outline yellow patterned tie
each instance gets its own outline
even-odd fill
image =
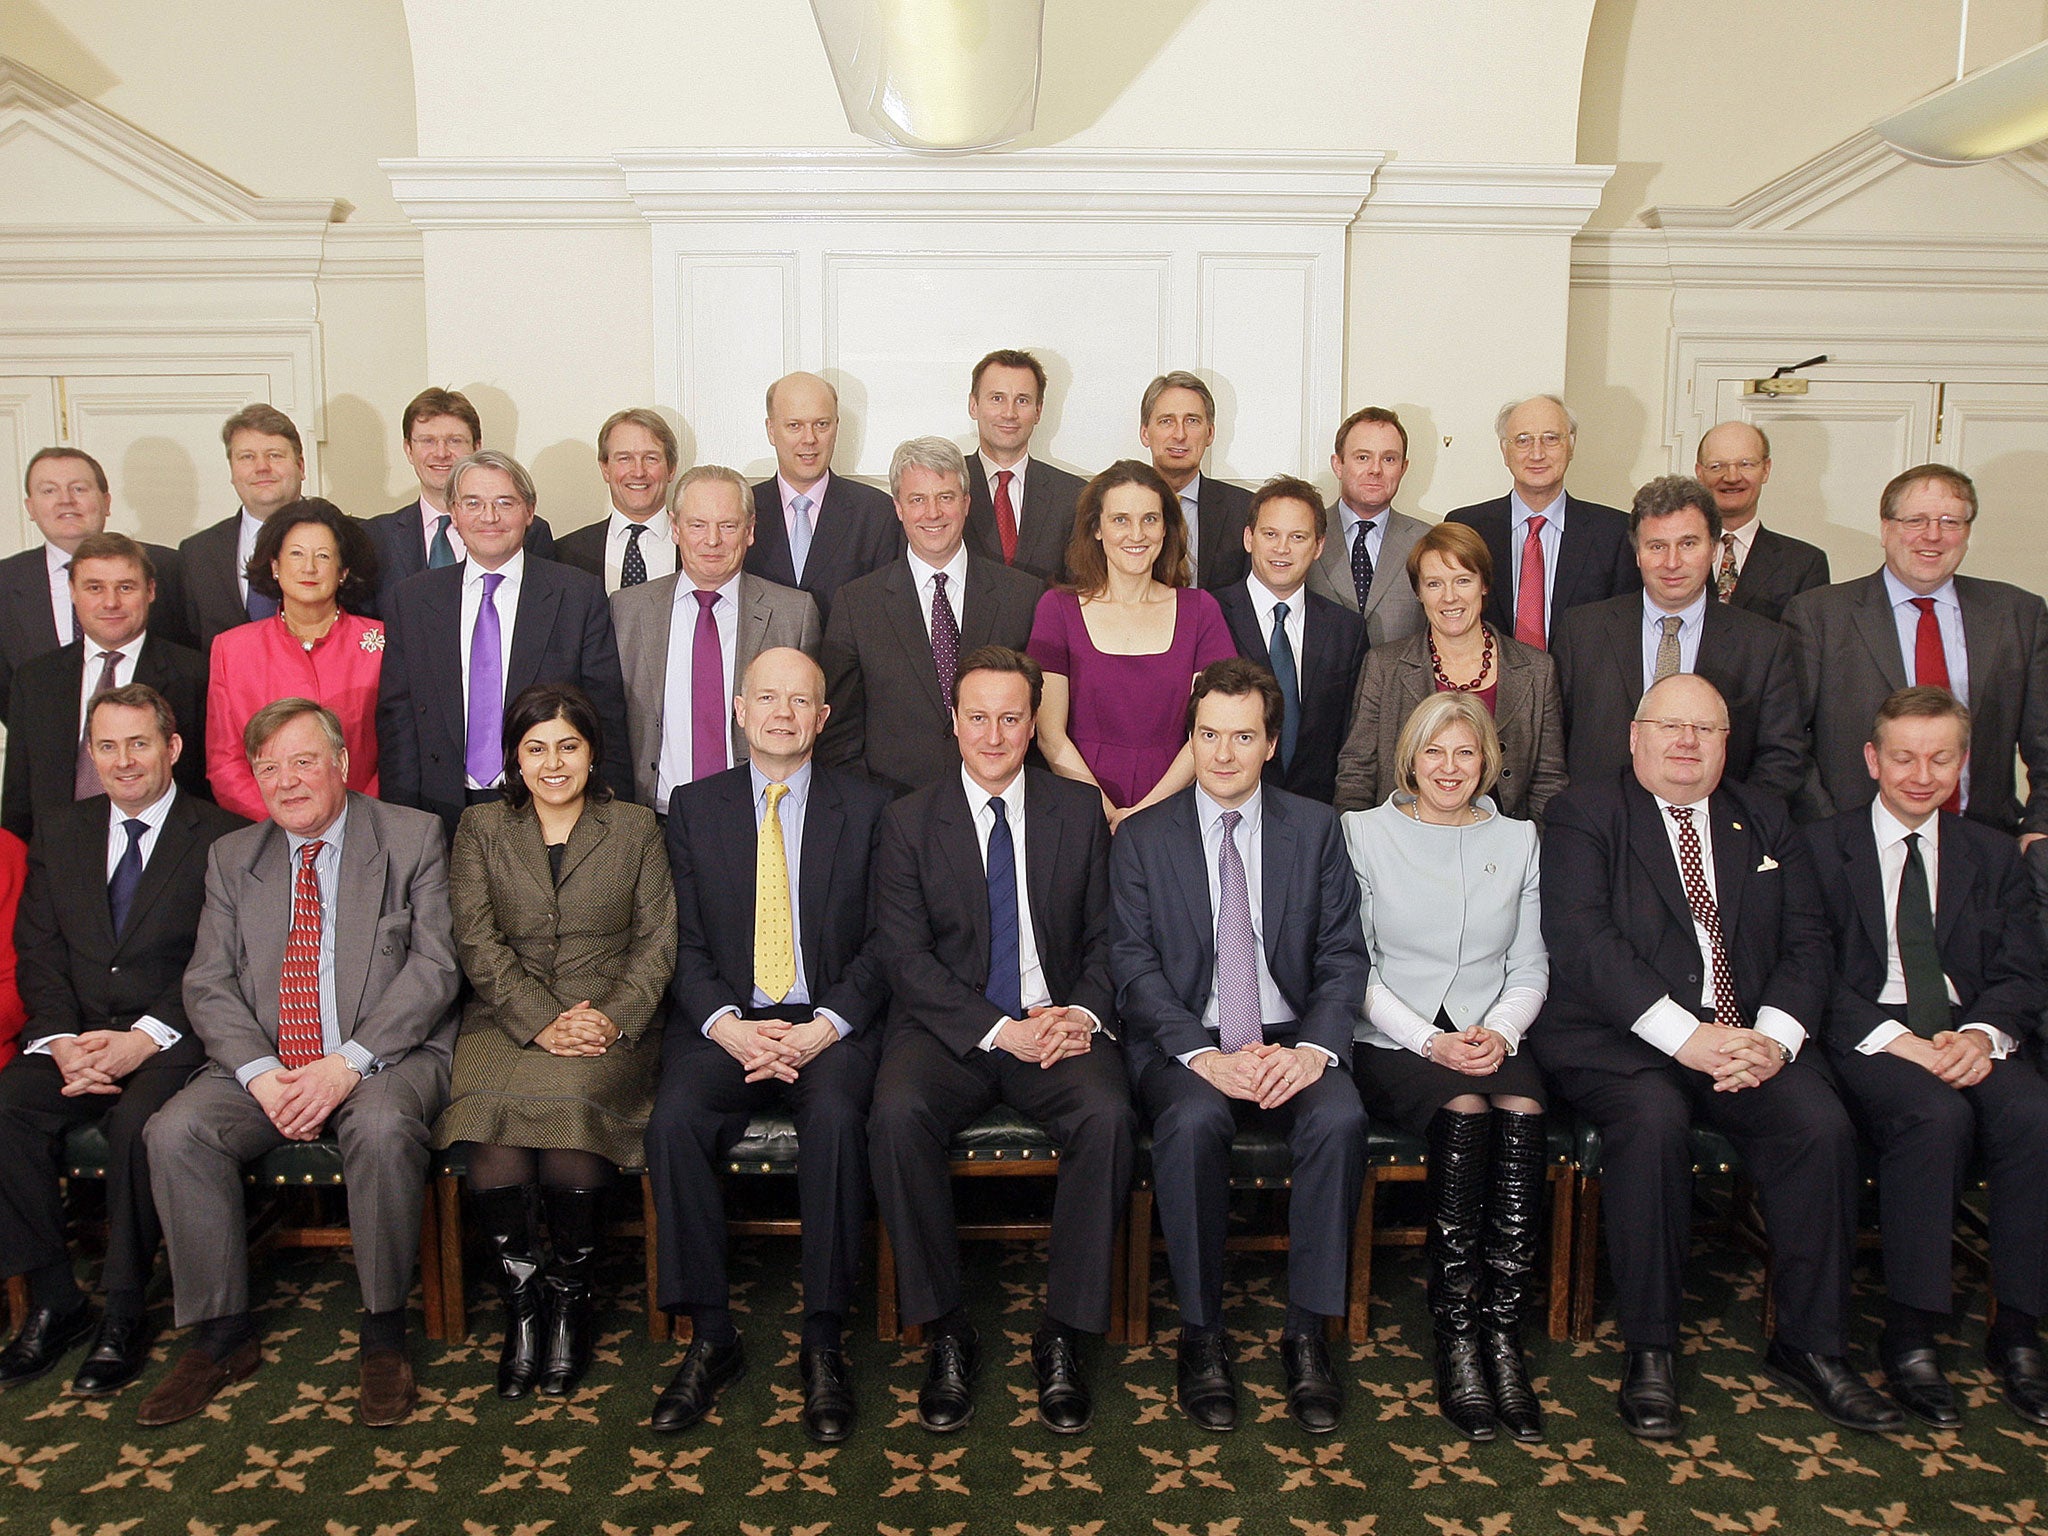
[[[771,784],[766,787],[766,809],[757,841],[756,895],[754,945],[757,987],[778,1004],[794,989],[796,977],[793,928],[784,837],[778,809],[781,798],[788,793],[786,784]]]

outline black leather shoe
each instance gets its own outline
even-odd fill
[[[1044,1426],[1056,1434],[1077,1434],[1086,1430],[1092,1421],[1092,1401],[1081,1367],[1077,1340],[1069,1335],[1040,1330],[1032,1340],[1032,1361],[1038,1389],[1038,1415]]]
[[[2037,1345],[2012,1347],[1998,1351],[1987,1351],[1987,1360],[1992,1370],[2004,1386],[2007,1402],[2018,1415],[2036,1425],[2048,1426],[2048,1367],[2042,1348]]]
[[[1960,1426],[1961,1418],[1953,1388],[1942,1370],[1935,1350],[1930,1347],[1918,1347],[1883,1357],[1883,1367],[1887,1388],[1894,1401],[1909,1414],[1936,1428],[1952,1429]]]
[[[82,1302],[69,1313],[61,1315],[41,1306],[31,1309],[13,1341],[0,1354],[0,1388],[37,1379],[51,1370],[68,1351],[92,1335],[99,1321],[98,1310],[90,1303]]]
[[[88,1398],[112,1395],[137,1379],[148,1362],[154,1332],[145,1318],[117,1318],[109,1316],[100,1326],[89,1351],[68,1389],[69,1395]]]
[[[1182,1409],[1197,1426],[1212,1432],[1227,1432],[1237,1428],[1238,1408],[1237,1386],[1230,1358],[1227,1336],[1220,1328],[1190,1336],[1184,1329],[1178,1351],[1177,1370],[1177,1392]]]
[[[1283,1335],[1280,1350],[1284,1366],[1288,1412],[1298,1426],[1310,1434],[1326,1434],[1336,1429],[1344,1402],[1343,1390],[1334,1371],[1325,1339],[1319,1334]]]
[[[664,1433],[680,1431],[698,1423],[713,1409],[722,1391],[744,1376],[746,1366],[742,1339],[736,1335],[728,1344],[713,1346],[694,1339],[669,1386],[658,1397],[651,1421],[653,1430]]]
[[[1843,1357],[1793,1351],[1774,1340],[1767,1349],[1763,1364],[1766,1375],[1779,1384],[1800,1393],[1826,1418],[1842,1427],[1869,1433],[1894,1433],[1904,1428],[1904,1415],[1851,1369]]]
[[[1629,1349],[1623,1379],[1616,1399],[1619,1415],[1626,1428],[1639,1439],[1673,1440],[1680,1434],[1682,1420],[1675,1379],[1673,1352],[1660,1348]]]
[[[933,1337],[929,1345],[927,1374],[918,1396],[918,1420],[931,1433],[949,1433],[963,1428],[973,1417],[972,1383],[979,1367],[978,1333],[970,1326],[958,1334],[944,1333]]]
[[[799,1364],[805,1395],[800,1419],[808,1438],[819,1444],[834,1444],[846,1440],[852,1432],[856,1415],[855,1399],[851,1388],[848,1364],[844,1351],[836,1347],[814,1346],[802,1349]]]

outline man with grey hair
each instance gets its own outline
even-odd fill
[[[969,506],[967,467],[960,449],[944,437],[920,437],[901,443],[892,458],[890,477],[896,512],[909,547],[902,558],[847,585],[828,619],[822,656],[830,710],[818,754],[827,767],[853,767],[902,794],[958,770],[959,750],[952,733],[952,686],[960,657],[985,644],[1022,649],[1028,640],[1043,583],[1029,573],[967,551],[963,541]]]
[[[555,558],[601,578],[609,595],[673,573],[678,568],[667,504],[680,450],[674,431],[659,413],[649,408],[629,408],[613,413],[601,427],[597,439],[597,462],[609,492],[611,509],[606,517],[563,536],[557,543]]]
[[[1504,405],[1495,420],[1496,435],[1514,486],[1506,496],[1451,511],[1445,520],[1470,525],[1484,537],[1493,562],[1494,582],[1487,600],[1486,619],[1524,643],[1546,650],[1557,621],[1568,608],[1638,590],[1641,584],[1628,536],[1627,517],[1618,509],[1568,496],[1563,482],[1576,445],[1577,419],[1558,395],[1543,394]]]
[[[1195,586],[1213,590],[1243,579],[1249,564],[1243,541],[1252,493],[1241,487],[1201,474],[1201,465],[1216,436],[1216,410],[1213,392],[1203,379],[1186,370],[1172,370],[1153,379],[1141,399],[1140,442],[1149,450],[1152,464],[1176,495],[1186,527],[1189,569]]]

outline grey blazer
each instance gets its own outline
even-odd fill
[[[635,797],[643,805],[655,806],[666,691],[671,616],[680,572],[616,592],[610,599],[627,699],[627,718]],[[735,686],[752,660],[765,649],[793,646],[816,659],[822,643],[822,626],[817,603],[809,593],[745,573],[740,577],[739,616],[734,667]],[[736,721],[732,726],[734,762],[745,762],[748,748]]]
[[[1545,806],[1566,784],[1563,715],[1555,665],[1549,656],[1494,631],[1498,679],[1495,719],[1502,745],[1502,772],[1489,794],[1504,816],[1541,822]],[[1339,755],[1335,804],[1339,812],[1377,807],[1393,791],[1395,753],[1400,731],[1412,710],[1435,690],[1426,631],[1388,647],[1370,649],[1360,675],[1351,732]]]
[[[1369,645],[1378,647],[1402,640],[1421,632],[1427,623],[1406,569],[1409,553],[1432,524],[1390,509],[1365,609]],[[1307,587],[1355,612],[1359,611],[1340,509],[1332,507],[1322,555],[1310,569]]]

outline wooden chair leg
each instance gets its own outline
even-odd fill
[[[429,1339],[440,1341],[447,1337],[442,1261],[442,1237],[438,1206],[432,1191],[427,1191],[422,1201],[420,1264],[425,1333]]]
[[[1360,1200],[1354,1221],[1347,1300],[1346,1326],[1350,1342],[1362,1345],[1370,1340],[1370,1320],[1369,1313],[1373,1255],[1373,1235],[1376,1212],[1377,1172],[1369,1164],[1365,1171]]]
[[[896,1262],[886,1223],[877,1221],[876,1335],[880,1342],[897,1342],[900,1338]]]
[[[7,1279],[5,1288],[8,1307],[8,1325],[10,1332],[17,1331],[26,1320],[29,1309],[29,1288],[26,1276],[16,1275]]]
[[[653,1178],[651,1172],[641,1179],[644,1240],[644,1293],[647,1338],[657,1343],[669,1341],[671,1334],[669,1318],[659,1305],[658,1254],[658,1220]]]
[[[432,1197],[438,1204],[440,1216],[440,1268],[443,1338],[452,1343],[465,1342],[469,1334],[466,1299],[466,1284],[460,1180],[450,1172],[437,1175]]]
[[[1134,1187],[1129,1201],[1125,1313],[1128,1342],[1134,1345],[1149,1345],[1152,1336],[1151,1313],[1152,1239],[1154,1196],[1151,1189]]]
[[[1551,1245],[1547,1330],[1551,1340],[1564,1340],[1570,1336],[1574,1245],[1573,1215],[1575,1174],[1569,1166],[1557,1165],[1551,1169]]]
[[[1129,1206],[1127,1202],[1124,1221],[1118,1227],[1111,1269],[1111,1310],[1106,1341],[1112,1344],[1122,1345],[1129,1343],[1131,1325],[1129,1316],[1127,1287],[1122,1283],[1128,1272],[1129,1252],[1132,1242]]]
[[[1571,1337],[1579,1343],[1592,1339],[1600,1229],[1599,1217],[1601,1194],[1600,1177],[1596,1174],[1580,1174],[1575,1200],[1574,1275],[1572,1290]]]

